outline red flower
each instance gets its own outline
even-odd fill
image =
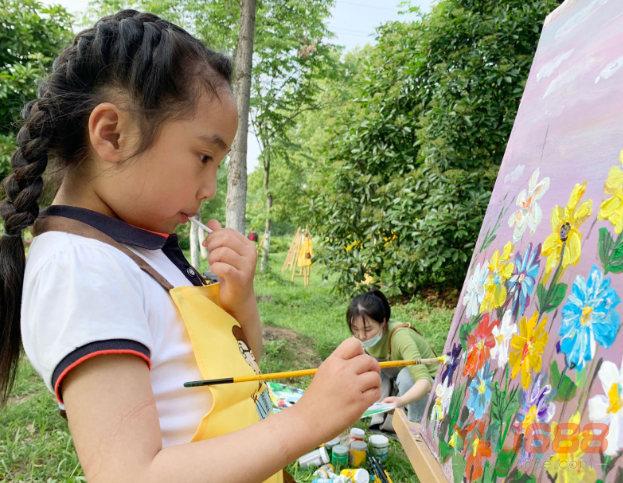
[[[489,326],[489,314],[485,314],[483,318],[472,334],[468,335],[468,346],[467,359],[463,371],[463,376],[468,375],[473,378],[479,370],[483,367],[485,363],[490,357],[490,351],[495,345],[495,338],[492,332],[493,328],[499,325],[499,321],[494,321]]]

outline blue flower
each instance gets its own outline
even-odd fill
[[[452,383],[453,374],[456,369],[461,361],[460,356],[462,349],[462,345],[459,343],[454,343],[452,351],[451,351],[446,354],[451,358],[451,365],[443,365],[443,370],[441,378],[442,383],[448,378],[449,381],[448,386]]]
[[[493,375],[490,371],[490,361],[488,360],[483,368],[478,372],[476,377],[472,381],[469,387],[471,394],[467,402],[467,406],[474,414],[476,420],[482,419],[489,406],[492,396],[493,388],[492,379]]]
[[[536,284],[535,279],[538,274],[540,267],[540,263],[541,243],[533,251],[531,242],[527,247],[523,257],[517,251],[514,262],[515,268],[513,273],[508,281],[509,293],[509,299],[512,303],[512,312],[517,317],[522,316],[525,310],[526,306],[530,304],[530,296],[533,292]]]
[[[596,344],[608,348],[615,340],[620,324],[620,316],[614,309],[621,301],[614,288],[610,286],[611,278],[604,278],[602,273],[597,267],[593,266],[587,280],[578,275],[573,284],[572,292],[562,310],[563,319],[559,331],[560,340],[556,347],[567,356],[567,363],[571,369],[581,370],[585,363],[592,360],[597,348]]]

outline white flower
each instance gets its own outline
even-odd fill
[[[508,363],[509,357],[509,350],[510,342],[515,334],[517,333],[517,325],[512,322],[512,315],[510,310],[504,313],[501,324],[494,327],[492,331],[493,337],[494,335],[496,345],[491,350],[491,356],[498,361],[498,367],[503,367]]]
[[[454,384],[448,386],[449,379],[446,379],[443,383],[436,386],[435,392],[436,396],[434,408],[437,416],[437,420],[442,420],[448,412],[454,388]]]
[[[545,193],[549,187],[549,178],[545,178],[539,182],[537,182],[540,171],[538,167],[530,178],[528,193],[524,189],[518,194],[516,204],[521,208],[510,216],[508,224],[510,228],[514,226],[513,242],[516,243],[521,240],[526,228],[530,226],[530,234],[533,235],[542,218],[542,212],[537,202]]]
[[[623,363],[620,371],[611,361],[605,361],[601,366],[598,375],[602,385],[605,395],[596,395],[588,401],[589,417],[592,422],[603,423],[609,425],[609,431],[606,437],[607,443],[607,447],[604,453],[607,456],[615,456],[619,450],[623,448],[623,374]]]
[[[484,286],[488,273],[487,263],[484,263],[482,267],[479,263],[476,266],[471,277],[469,278],[465,295],[463,299],[463,305],[466,306],[466,315],[470,318],[473,316],[478,315],[480,307],[485,295],[485,290]]]

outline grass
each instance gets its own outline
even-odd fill
[[[255,285],[263,328],[264,352],[260,365],[264,373],[316,367],[346,338],[350,336],[345,320],[348,299],[332,292],[332,276],[328,275],[323,284],[324,268],[312,266],[310,287],[303,287],[302,277],[290,282],[290,273],[280,274],[289,244],[288,238],[277,238],[275,245],[279,252],[272,254],[269,273],[257,274]],[[59,414],[55,399],[25,358],[21,364],[16,385],[9,404],[0,414],[0,481],[15,482],[20,481],[54,483],[86,481],[77,457],[67,423]],[[409,303],[392,307],[392,319],[414,323],[427,339],[431,341],[439,354],[442,350],[452,317],[452,310],[429,301],[417,299]],[[398,441],[390,440],[390,454],[385,465],[395,483],[415,483],[417,478]],[[296,464],[288,467],[299,483],[312,481],[312,470],[301,470]],[[308,378],[285,381],[304,388],[310,383]],[[366,430],[368,421],[364,420],[355,425]],[[203,259],[200,268],[202,272],[209,267]]]

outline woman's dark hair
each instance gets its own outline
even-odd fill
[[[25,254],[21,234],[26,227],[32,225],[39,213],[38,199],[43,189],[43,175],[48,163],[60,172],[83,161],[88,154],[88,119],[93,109],[102,102],[122,102],[124,108],[132,112],[142,131],[141,144],[134,155],[139,154],[151,146],[161,125],[166,121],[184,118],[193,114],[202,91],[216,96],[218,87],[231,87],[232,64],[229,57],[206,48],[201,42],[179,27],[154,15],[130,10],[125,10],[99,20],[94,27],[82,31],[54,62],[49,76],[40,84],[37,98],[26,105],[22,112],[24,123],[17,136],[18,148],[11,157],[12,174],[4,181],[5,200],[0,206],[0,214],[4,220],[5,230],[0,242],[0,408],[6,403],[16,376],[20,350],[20,310],[25,263]]]
[[[349,329],[351,329],[353,321],[360,317],[365,321],[372,320],[382,324],[384,319],[389,322],[391,314],[391,309],[388,300],[382,292],[376,288],[373,288],[366,293],[358,295],[352,300],[348,308],[346,316]]]

